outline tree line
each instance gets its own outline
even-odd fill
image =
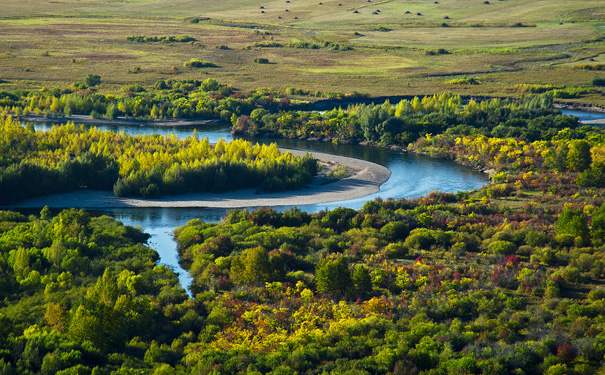
[[[562,115],[557,111],[552,109],[552,97],[547,94],[524,98],[520,100],[504,99],[495,99],[479,101],[471,100],[467,104],[463,103],[460,96],[445,93],[411,100],[405,99],[393,106],[388,100],[382,104],[364,104],[350,105],[347,109],[337,108],[323,113],[303,111],[282,111],[274,112],[260,108],[253,110],[249,115],[245,114],[233,120],[233,132],[237,134],[260,135],[270,135],[291,138],[308,137],[348,143],[371,142],[384,145],[398,145],[404,147],[427,134],[439,134],[449,131],[458,134],[481,134],[492,137],[521,138],[532,141],[551,138],[564,128],[574,129],[580,126],[576,118]]]
[[[205,80],[159,80],[151,87],[144,87],[138,84],[131,84],[121,87],[121,93],[104,95],[97,92],[96,86],[101,83],[102,77],[90,74],[83,81],[74,83],[68,88],[43,89],[34,91],[0,92],[0,113],[11,114],[18,116],[41,115],[48,117],[80,115],[89,115],[94,118],[114,119],[122,117],[153,120],[158,119],[207,118],[230,120],[234,116],[248,114],[257,107],[275,110],[288,107],[289,102],[282,94],[272,90],[260,89],[249,92],[238,92],[233,87],[220,83],[211,77]],[[186,66],[207,66],[211,63],[193,58]]]

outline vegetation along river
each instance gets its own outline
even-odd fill
[[[381,186],[380,191],[372,195],[352,200],[312,205],[299,206],[303,211],[312,212],[343,206],[358,209],[367,201],[377,198],[410,198],[420,196],[434,190],[450,192],[471,190],[480,187],[488,181],[487,177],[482,173],[449,161],[440,160],[379,148],[354,145],[337,145],[330,143],[283,139],[268,139],[256,138],[251,141],[262,143],[276,142],[280,148],[315,151],[367,160],[385,166],[392,171],[391,178]],[[181,282],[185,287],[191,283],[188,274],[178,265],[178,256],[172,234],[175,227],[184,225],[190,220],[198,218],[208,222],[217,222],[226,214],[226,209],[194,208],[113,208],[101,211],[110,215],[126,224],[133,226],[141,226],[145,232],[151,235],[149,245],[160,253],[161,262],[174,268],[180,275]],[[186,127],[128,127],[96,126],[102,130],[123,131],[130,134],[174,134],[180,137],[192,135],[195,129],[199,137],[208,139],[212,144],[222,138],[229,142],[233,137],[225,127],[202,127],[198,128]],[[45,130],[53,125],[36,125],[36,130]],[[290,207],[284,206],[277,209],[286,209]]]
[[[315,142],[286,139],[268,139],[256,138],[251,141],[262,143],[276,142],[279,147],[301,150],[315,151],[367,160],[387,167],[392,173],[388,181],[382,185],[379,192],[362,198],[344,201],[312,205],[299,206],[303,211],[314,212],[341,206],[360,209],[366,201],[378,198],[411,198],[420,196],[435,190],[450,192],[473,190],[488,182],[487,176],[479,172],[452,162],[379,148],[354,145],[339,145],[323,142]],[[159,253],[162,263],[172,267],[180,274],[180,282],[187,287],[190,283],[190,279],[186,271],[182,269],[178,263],[178,256],[172,234],[175,227],[184,225],[190,220],[198,218],[208,222],[217,222],[226,214],[226,209],[194,208],[112,208],[101,212],[112,216],[128,225],[142,227],[145,232],[151,235],[149,245]],[[190,136],[195,130],[201,138],[207,137],[212,144],[222,138],[229,142],[233,137],[225,127],[162,127],[158,128],[146,127],[126,127],[98,126],[101,130],[124,131],[130,134],[174,134],[180,137]],[[605,114],[595,114],[578,111],[564,111],[584,119],[605,118]],[[53,125],[36,125],[36,129],[43,130]],[[286,209],[290,207],[284,206],[277,209]]]

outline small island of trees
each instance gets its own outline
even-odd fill
[[[310,155],[295,157],[289,153],[281,154],[276,145],[255,145],[243,140],[235,140],[228,143],[221,139],[216,145],[210,145],[208,141],[192,136],[182,139],[172,136],[135,136],[69,124],[41,132],[35,131],[32,126],[22,126],[19,121],[5,116],[0,121],[0,203],[6,204],[21,199],[53,193],[83,189],[112,190],[118,196],[141,196],[145,198],[154,198],[168,194],[179,194],[187,192],[217,192],[245,188],[257,188],[267,191],[296,189],[310,182],[317,172],[317,163]]]

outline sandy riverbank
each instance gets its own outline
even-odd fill
[[[582,122],[583,125],[587,125],[596,126],[602,127],[605,126],[605,119],[596,119],[594,120],[587,120]]]
[[[333,162],[357,171],[353,176],[324,185],[311,184],[299,190],[291,191],[256,194],[254,189],[232,191],[219,194],[213,193],[196,193],[174,196],[169,196],[151,200],[115,197],[110,191],[81,191],[52,195],[24,200],[8,207],[10,208],[37,208],[47,205],[52,208],[66,208],[70,207],[91,209],[100,208],[145,207],[183,207],[235,208],[261,206],[301,205],[333,202],[363,197],[379,191],[381,185],[388,180],[391,174],[390,170],[377,164],[361,160],[321,153],[313,152],[312,156],[321,162]],[[281,150],[291,152],[295,155],[302,156],[305,152],[290,150]]]
[[[136,126],[159,127],[191,127],[209,125],[224,125],[230,127],[229,123],[223,120],[213,119],[176,119],[154,120],[144,120],[120,117],[116,119],[92,118],[87,115],[74,115],[66,117],[48,117],[29,115],[27,116],[17,116],[20,120],[25,122],[40,123],[62,124],[70,121],[76,124],[82,124],[96,126]]]

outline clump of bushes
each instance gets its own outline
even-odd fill
[[[126,85],[121,87],[121,91],[126,92],[134,92],[132,93],[144,92],[146,91],[145,88],[138,84],[129,84],[131,85]]]
[[[298,41],[296,42],[291,42],[288,46],[293,48],[306,49],[313,49],[328,48],[334,50],[340,50],[344,51],[353,50],[352,46],[344,46],[337,43],[333,43],[331,42],[325,41],[321,43],[309,42]]]
[[[591,80],[591,84],[594,86],[603,87],[605,87],[605,78],[595,77]]]
[[[450,54],[450,52],[442,48],[440,48],[436,50],[428,50],[424,53],[427,55],[437,55]]]
[[[210,18],[208,17],[202,17],[196,16],[198,17],[188,17],[184,19],[185,22],[193,24],[196,24],[202,21],[210,20]]]
[[[217,67],[217,65],[209,61],[196,58],[192,58],[189,62],[186,62],[182,65],[186,68],[200,68]]]
[[[605,64],[600,64],[596,63],[598,64],[581,64],[574,66],[577,68],[575,69],[588,70],[596,70],[598,71],[605,70]]]
[[[184,35],[178,36],[130,36],[126,37],[126,40],[140,43],[159,42],[169,43],[173,42],[180,43],[185,43],[189,42],[196,41],[196,39],[190,36]]]
[[[258,64],[268,64],[269,62],[270,61],[266,58],[261,58],[259,57],[254,59],[254,62]]]
[[[275,48],[282,47],[283,45],[279,43],[271,41],[262,41],[264,42],[260,42],[254,43],[254,47],[263,48]]]
[[[463,85],[478,85],[479,83],[475,78],[471,77],[467,77],[463,78],[458,78],[450,80],[447,82],[448,84]]]
[[[96,86],[100,84],[101,82],[101,76],[94,74],[89,74],[85,77],[84,82],[85,84],[90,87]]]
[[[524,93],[544,93],[552,90],[562,88],[554,85],[527,84],[517,84],[517,85],[507,88],[513,91]]]

